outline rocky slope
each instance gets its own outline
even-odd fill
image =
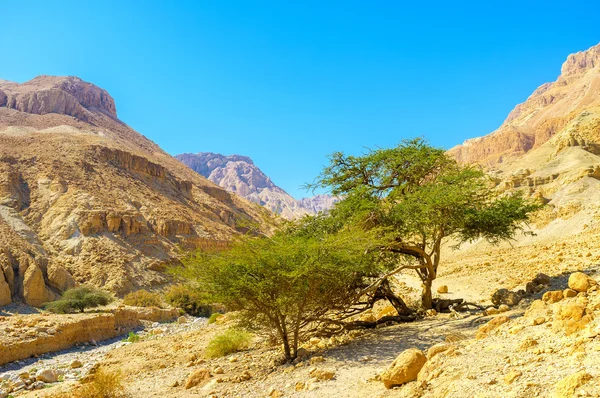
[[[294,219],[309,214],[313,214],[330,209],[337,200],[329,195],[322,195],[296,200],[282,189],[273,183],[271,179],[260,170],[249,157],[237,155],[226,156],[208,152],[193,154],[187,153],[175,156],[176,158],[197,172],[230,192],[235,193],[276,213],[287,219]]]
[[[450,151],[456,158],[464,162],[495,166],[510,163],[524,154],[543,145],[552,137],[567,130],[572,130],[573,123],[578,124],[580,131],[567,139],[574,145],[588,147],[587,141],[597,141],[600,137],[598,127],[600,99],[600,44],[585,51],[569,55],[562,67],[560,76],[555,82],[543,84],[523,103],[516,106],[497,130],[486,136],[469,140]],[[597,151],[596,147],[590,149]]]
[[[121,294],[137,287],[159,285],[167,281],[163,273],[166,264],[176,259],[180,247],[188,248],[219,245],[243,229],[237,226],[239,221],[252,220],[264,225],[269,216],[263,209],[223,190],[186,167],[118,119],[114,100],[106,91],[75,77],[41,76],[22,84],[0,81],[0,306],[21,298],[31,305],[38,305],[55,297],[57,293],[79,282],[93,283]]]

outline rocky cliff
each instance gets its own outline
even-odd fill
[[[329,195],[320,195],[313,197],[296,200],[282,189],[273,183],[271,179],[260,170],[249,157],[237,155],[228,156],[207,152],[194,154],[187,153],[175,156],[176,158],[203,176],[229,191],[235,193],[276,213],[287,219],[294,219],[309,214],[313,214],[330,209],[337,200]]]
[[[239,226],[250,219],[264,226],[269,217],[263,209],[220,188],[175,160],[152,142],[130,128],[118,119],[114,100],[106,91],[75,77],[41,76],[22,84],[0,81],[0,306],[19,299],[35,306],[52,299],[63,290],[80,282],[91,283],[121,294],[136,288],[160,285],[168,281],[163,272],[166,264],[176,261],[180,247],[219,246],[244,228]]]
[[[562,131],[570,124],[582,118],[584,113],[591,113],[595,115],[594,119],[599,118],[600,94],[600,44],[585,51],[569,55],[563,65],[558,79],[552,83],[546,83],[539,87],[524,103],[517,105],[498,129],[489,135],[469,140],[450,150],[451,155],[464,162],[474,162],[489,166],[497,166],[512,162],[533,149],[540,147],[552,137]],[[600,138],[600,132],[593,128],[586,132],[592,140]]]

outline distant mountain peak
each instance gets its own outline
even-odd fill
[[[175,156],[176,158],[198,173],[225,189],[263,206],[287,219],[294,219],[309,214],[315,214],[319,212],[329,210],[337,200],[329,195],[318,195],[314,197],[297,200],[281,188],[274,184],[272,180],[254,164],[250,157],[239,155],[225,155],[208,152],[200,152],[195,154],[187,153]]]

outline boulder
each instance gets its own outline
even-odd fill
[[[442,285],[437,288],[437,293],[442,294],[448,293],[448,286],[446,285]]]
[[[36,378],[37,381],[41,381],[45,383],[53,383],[58,381],[58,375],[54,370],[50,369],[42,369],[37,373]]]
[[[384,385],[388,389],[392,387],[416,380],[419,372],[426,362],[428,360],[421,350],[415,348],[411,348],[401,353],[388,368],[381,375],[381,380],[383,381]]]
[[[190,374],[190,375],[186,381],[185,388],[188,389],[201,385],[207,384],[211,377],[210,371],[206,368],[202,368],[197,370]]]
[[[545,289],[545,285],[541,284],[537,284],[534,282],[528,282],[526,285],[525,289],[526,293],[531,294],[535,294],[540,292]]]
[[[45,303],[56,299],[56,295],[47,288],[42,271],[35,263],[30,263],[24,275],[23,286],[23,295],[27,304],[33,306],[40,306]]]
[[[4,274],[0,269],[0,306],[4,306],[10,304],[11,302],[11,292],[10,287],[6,280],[5,279]]]
[[[51,263],[48,267],[48,280],[50,285],[58,289],[63,292],[67,290],[76,286],[76,282],[72,276],[65,268],[60,265],[55,263]]]
[[[430,360],[438,354],[444,352],[449,351],[453,351],[456,349],[456,345],[447,343],[439,343],[430,347],[427,351],[426,356],[428,360]]]
[[[559,291],[549,291],[543,294],[542,301],[549,303],[555,303],[560,301],[564,298],[563,291],[557,290]]]
[[[578,292],[586,292],[591,286],[596,284],[596,281],[591,278],[585,274],[581,272],[576,272],[571,274],[568,280],[568,284],[569,288]]]
[[[498,289],[492,296],[491,300],[493,304],[497,306],[503,304],[510,306],[515,306],[521,301],[522,297],[518,293],[511,291],[507,289]]]

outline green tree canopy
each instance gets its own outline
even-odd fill
[[[199,290],[205,292],[211,301],[223,303],[229,310],[241,311],[249,319],[275,332],[276,337],[282,342],[287,361],[296,358],[299,342],[319,331],[340,325],[341,321],[356,313],[353,308],[360,305],[361,290],[367,286],[369,279],[382,273],[382,262],[374,261],[372,248],[381,243],[375,234],[358,230],[345,229],[334,234],[323,233],[323,229],[317,234],[307,233],[304,226],[296,226],[277,233],[272,237],[243,237],[234,242],[228,250],[217,252],[199,251],[184,260],[184,267],[176,270],[179,275],[196,283]]]
[[[490,179],[477,167],[460,165],[442,149],[432,147],[422,139],[405,140],[395,148],[371,150],[361,156],[351,156],[338,152],[330,155],[330,163],[310,187],[329,188],[333,194],[343,198],[331,213],[331,217],[338,220],[329,222],[329,226],[357,225],[367,229],[384,227],[392,231],[391,240],[382,248],[388,252],[413,260],[394,271],[409,268],[415,269],[422,280],[424,286],[422,298],[424,308],[432,308],[431,284],[436,277],[440,259],[442,242],[447,238],[454,238],[458,244],[482,238],[494,243],[512,238],[522,228],[532,212],[538,209],[539,205],[516,193],[499,196],[492,190]]]
[[[70,313],[78,310],[83,313],[86,308],[92,308],[108,304],[113,301],[113,298],[106,292],[91,286],[82,286],[70,289],[64,292],[60,299],[46,304],[44,308],[50,311],[58,313]]]

